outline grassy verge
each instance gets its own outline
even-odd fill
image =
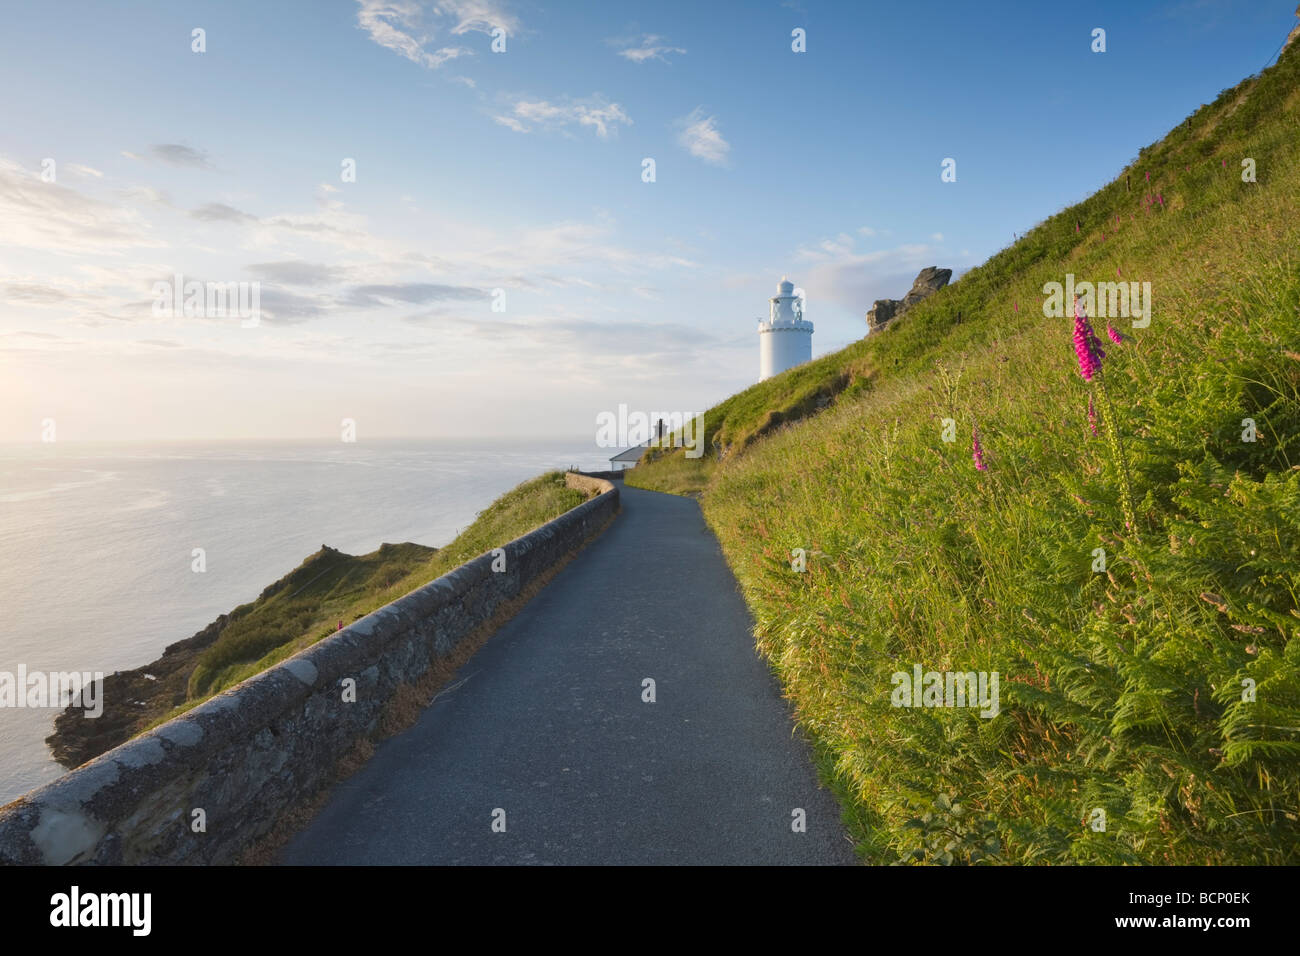
[[[500,497],[449,545],[439,550],[410,544],[385,545],[370,555],[355,557],[331,550],[316,553],[291,574],[263,592],[256,602],[236,608],[222,632],[197,662],[188,682],[188,706],[228,688],[330,635],[342,624],[358,620],[461,564],[535,528],[584,501],[583,493],[566,487],[563,473],[553,472],[529,481]]]
[[[1292,47],[1275,66],[1203,107],[1088,200],[1059,213],[876,336],[742,393],[706,415],[706,442],[729,435],[740,450],[708,463],[668,453],[628,473],[630,486],[696,492],[756,615],[758,645],[776,667],[805,728],[815,737],[863,852],[873,861],[1061,863],[1294,863],[1300,861],[1300,522],[1300,159],[1293,148],[1300,117],[1300,47]],[[1155,309],[1147,329],[1116,321],[1125,342],[1105,341],[1104,394],[1080,377],[1067,317],[1044,317],[1044,286],[1069,274],[1079,281],[1149,281]],[[972,708],[896,706],[894,674],[925,670],[1000,673],[1001,713],[988,720]],[[1116,442],[1093,436],[1088,410],[1090,390],[1101,416],[1114,419]],[[974,467],[970,435],[977,426],[988,470]],[[1123,486],[1131,486],[1135,524],[1126,528]],[[805,396],[819,390],[836,398],[810,408]],[[1244,159],[1253,159],[1257,182],[1242,181]],[[806,552],[806,572],[791,567],[796,548]],[[784,425],[763,430],[767,412]]]
[[[354,556],[327,547],[306,559],[298,568],[265,589],[257,599],[220,617],[196,636],[168,647],[162,657],[149,665],[105,679],[105,713],[96,720],[85,720],[83,711],[70,708],[57,718],[55,734],[48,741],[61,763],[74,767],[149,729],[191,709],[211,697],[334,633],[340,627],[359,619],[463,563],[528,532],[583,502],[585,493],[566,486],[563,472],[552,472],[528,481],[500,497],[446,547],[439,549],[413,544],[385,544],[370,554]]]

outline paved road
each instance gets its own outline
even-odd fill
[[[856,862],[832,795],[820,786],[775,681],[752,647],[751,619],[717,542],[691,499],[622,487],[623,514],[478,651],[449,687],[407,732],[383,742],[365,768],[338,786],[314,822],[287,845],[280,861],[291,864],[824,864]],[[654,678],[656,703],[642,702],[644,678]],[[806,811],[806,833],[792,831],[795,808]],[[504,810],[505,832],[493,832],[493,813]]]

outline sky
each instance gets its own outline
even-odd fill
[[[1269,63],[1294,23],[1294,0],[1171,0],[1147,3],[707,2],[528,2],[524,0],[348,0],[0,4],[0,442],[78,441],[338,438],[347,418],[357,438],[590,436],[601,411],[701,411],[758,380],[757,320],[785,274],[804,292],[817,357],[866,335],[864,316],[875,298],[900,298],[923,266],[970,269],[1058,210],[1087,196],[1199,106]],[[179,274],[185,282],[257,284],[259,320],[159,308]],[[956,181],[942,182],[942,161],[955,159]],[[1105,52],[1093,52],[1096,28],[1105,31]]]

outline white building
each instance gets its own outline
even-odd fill
[[[759,319],[758,328],[760,339],[760,382],[811,359],[811,342],[814,326],[803,318],[803,299],[795,294],[794,285],[784,276],[778,287],[778,294],[770,300],[770,314],[768,320]]]
[[[609,459],[611,471],[620,471],[634,468],[651,443],[647,442],[624,450]]]

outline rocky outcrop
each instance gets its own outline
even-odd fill
[[[902,300],[885,299],[876,301],[866,315],[869,332],[875,332],[910,307],[926,298],[945,286],[951,280],[952,270],[935,267],[927,267],[919,273],[911,289]]]
[[[876,301],[866,315],[866,320],[870,332],[874,332],[881,328],[896,315],[901,305],[899,300],[885,299]]]

